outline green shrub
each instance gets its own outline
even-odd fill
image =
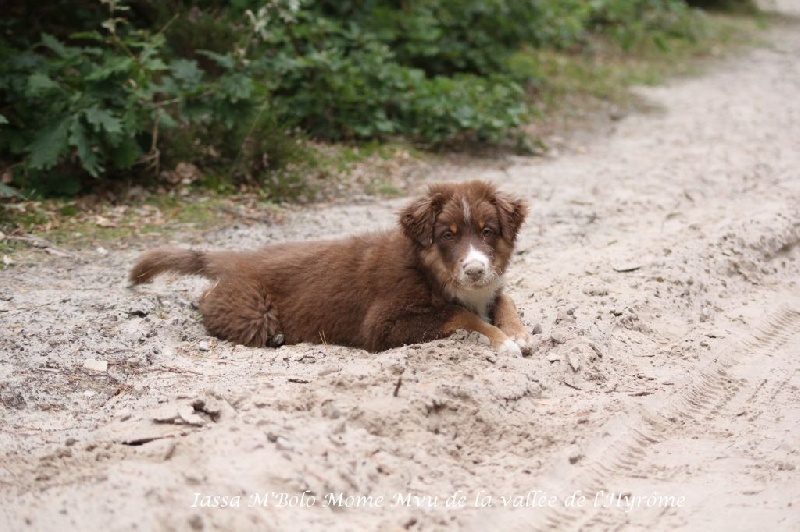
[[[49,34],[43,34],[40,41],[21,53],[3,46],[0,68],[0,84],[3,127],[0,131],[0,149],[4,159],[15,161],[15,183],[44,194],[74,194],[82,189],[87,177],[128,176],[135,165],[150,175],[157,174],[163,160],[161,147],[170,143],[171,133],[190,129],[202,145],[205,137],[238,131],[250,121],[257,101],[258,85],[234,57],[201,50],[196,52],[214,65],[219,74],[212,78],[193,60],[173,57],[166,48],[163,34],[136,29],[112,12],[100,31],[75,32],[62,42]]]
[[[399,135],[427,147],[464,139],[497,142],[513,135],[531,111],[523,89],[538,82],[536,65],[513,69],[514,54],[523,46],[581,49],[598,33],[611,36],[624,50],[649,42],[666,47],[670,39],[693,39],[703,24],[680,0],[362,0],[214,0],[131,0],[129,4],[118,0],[70,0],[34,7],[21,0],[10,0],[0,28],[0,162],[12,168],[15,186],[45,194],[73,194],[91,187],[98,179],[132,181],[152,178],[182,162],[192,162],[204,170],[231,181],[261,182],[280,193],[295,186],[296,176],[284,168],[296,168],[309,158],[298,137],[325,141],[382,139]]]
[[[652,42],[659,47],[666,48],[669,40],[674,38],[690,40],[695,40],[701,32],[702,25],[700,13],[690,10],[684,3],[671,0],[603,0],[592,2],[593,9],[589,15],[587,26],[608,34],[625,50],[629,50],[643,43]]]
[[[143,42],[141,47],[130,45],[131,56],[118,55],[103,45],[67,46],[49,34],[44,34],[40,43],[20,55],[4,50],[0,67],[0,89],[3,93],[3,112],[6,123],[0,132],[0,148],[3,152],[22,159],[24,163],[22,170],[31,181],[36,182],[54,174],[62,182],[65,176],[81,168],[89,175],[96,177],[110,169],[126,169],[131,167],[145,151],[139,135],[149,130],[150,116],[158,111],[143,105],[143,93],[151,89],[152,84],[148,82],[153,72],[165,70],[166,66],[157,55],[157,42]],[[60,184],[66,192],[79,186],[77,182]],[[80,35],[83,41],[97,41],[97,35]]]

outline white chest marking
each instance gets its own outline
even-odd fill
[[[489,322],[489,311],[496,298],[501,285],[500,278],[486,285],[473,289],[462,288],[453,290],[450,295],[454,299],[463,306],[476,313],[485,321]]]

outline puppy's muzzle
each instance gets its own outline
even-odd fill
[[[462,273],[465,278],[471,282],[475,283],[483,280],[486,274],[486,265],[480,261],[474,260],[463,265],[462,269]]]
[[[480,285],[488,281],[490,276],[490,261],[488,256],[471,245],[468,253],[464,258],[460,266],[459,279],[462,284],[469,285]]]

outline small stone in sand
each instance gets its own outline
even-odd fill
[[[108,362],[106,361],[94,359],[86,359],[83,364],[83,367],[86,369],[99,372],[106,372],[108,368]]]

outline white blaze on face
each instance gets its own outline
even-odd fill
[[[463,210],[465,223],[468,227],[471,223],[471,212],[470,207],[466,199],[464,197],[462,200]]]
[[[491,263],[488,256],[484,253],[478,250],[471,244],[468,252],[462,263],[459,277],[462,284],[482,284],[488,279],[491,273]]]

